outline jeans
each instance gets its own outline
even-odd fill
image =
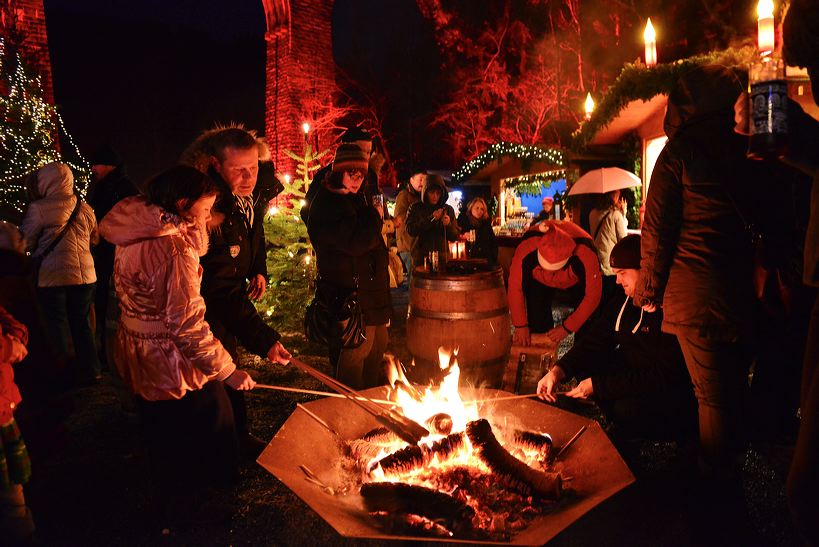
[[[410,251],[400,251],[398,254],[402,262],[407,273],[406,276],[406,285],[408,289],[411,285],[411,278],[413,266],[412,260],[412,256]]]
[[[52,341],[60,357],[68,357],[70,344],[73,343],[76,358],[77,376],[81,379],[92,379],[100,373],[101,368],[89,315],[95,294],[95,283],[54,287],[38,287],[38,296]]]
[[[354,389],[363,389],[383,385],[386,379],[383,367],[383,355],[389,342],[387,324],[374,326],[366,325],[366,340],[359,348],[349,349],[342,349],[339,358],[336,379]]]

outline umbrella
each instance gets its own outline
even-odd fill
[[[641,186],[641,180],[635,174],[620,168],[611,167],[592,170],[580,177],[571,187],[568,192],[569,195],[573,195],[595,193],[606,193],[615,190],[638,186]]]

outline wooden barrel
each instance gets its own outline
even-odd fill
[[[499,267],[491,271],[462,275],[428,273],[420,268],[413,271],[407,322],[407,346],[414,359],[422,382],[425,369],[433,378],[438,368],[438,347],[443,346],[459,348],[458,361],[461,372],[461,385],[486,386],[500,389],[511,343],[511,326],[502,269]]]

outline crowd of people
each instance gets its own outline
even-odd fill
[[[93,184],[86,202],[75,193],[72,169],[60,162],[47,164],[30,175],[31,202],[20,227],[0,222],[0,460],[0,528],[5,537],[18,541],[30,536],[34,525],[21,488],[31,474],[27,450],[18,422],[31,431],[32,446],[51,422],[65,387],[95,383],[106,366],[124,387],[122,397],[138,414],[163,508],[169,517],[197,496],[203,486],[230,485],[243,458],[254,460],[265,444],[251,433],[244,395],[256,382],[239,366],[239,347],[283,367],[291,358],[278,332],[261,317],[252,303],[268,290],[263,221],[265,206],[277,190],[266,145],[251,132],[236,126],[205,131],[183,152],[179,162],[137,188],[127,177],[117,153],[105,148],[92,156]],[[594,400],[609,420],[614,438],[650,437],[675,440],[690,460],[704,490],[701,514],[704,526],[730,543],[746,528],[738,461],[747,440],[748,377],[757,356],[759,238],[750,228],[765,229],[752,180],[781,177],[813,185],[802,265],[804,288],[819,286],[819,188],[816,158],[819,124],[791,105],[791,146],[780,162],[756,163],[746,158],[748,113],[744,74],[724,66],[702,66],[686,72],[670,93],[664,129],[669,138],[652,174],[641,235],[626,234],[625,203],[618,190],[603,195],[589,217],[589,233],[571,221],[555,219],[553,199],[543,198],[543,211],[523,236],[508,267],[508,301],[514,332],[506,333],[516,345],[558,344],[574,333],[574,344],[538,383],[537,394],[551,404],[560,396]],[[386,383],[383,365],[392,313],[391,287],[412,287],[413,271],[435,269],[431,256],[446,258],[451,242],[464,241],[470,258],[498,268],[498,246],[486,198],[477,195],[456,211],[448,202],[449,191],[442,176],[417,169],[409,174],[390,214],[377,180],[383,159],[369,134],[354,126],[341,135],[331,163],[316,173],[300,212],[316,255],[316,294],[332,313],[347,310],[337,321],[360,329],[356,337],[330,336],[326,345],[334,376],[355,390]],[[804,322],[801,419],[787,492],[798,530],[808,542],[819,543],[817,510],[812,487],[819,484],[816,424],[819,417],[819,299]],[[806,1],[795,0],[785,21],[785,55],[792,64],[806,67],[819,97],[819,10]],[[572,311],[556,326],[553,302],[558,295]],[[117,324],[115,339],[106,337],[106,321]],[[578,382],[565,392],[559,390],[571,377]],[[22,395],[31,401],[15,416]],[[15,380],[11,367],[24,362]]]

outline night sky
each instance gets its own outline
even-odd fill
[[[217,123],[240,122],[261,132],[264,128],[265,65],[264,14],[261,0],[82,0],[44,0],[54,80],[55,98],[68,128],[86,157],[102,144],[111,144],[120,152],[132,177],[139,182],[174,162],[184,148],[199,132]],[[430,110],[429,90],[437,65],[434,41],[413,0],[337,0],[334,10],[334,54],[340,66],[352,77],[361,81],[362,93],[385,90],[397,97],[391,106],[408,114],[396,117],[390,132],[410,138],[416,125],[424,123],[424,112]]]

